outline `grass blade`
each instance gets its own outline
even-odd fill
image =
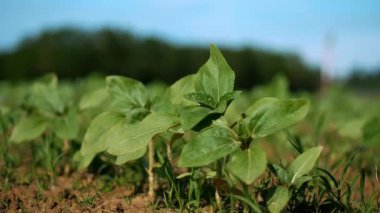
[[[242,196],[236,195],[232,195],[232,197],[236,199],[241,201],[249,206],[253,211],[254,212],[260,213],[262,212],[260,208],[253,202],[249,199],[246,198]]]
[[[365,173],[364,169],[361,169],[361,173],[360,184],[360,194],[361,200],[364,204],[365,203],[364,196],[365,180]]]

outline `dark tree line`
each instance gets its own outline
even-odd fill
[[[62,29],[58,30],[46,31],[35,37],[28,38],[19,44],[12,52],[0,54],[0,79],[6,80],[31,79],[50,72],[56,72],[60,78],[73,78],[82,77],[94,72],[106,74],[119,74],[138,79],[144,82],[155,80],[160,80],[171,83],[183,76],[194,72],[207,60],[209,52],[207,47],[178,46],[153,38],[138,38],[126,32],[107,29],[94,32],[90,32],[73,29]],[[278,73],[282,73],[289,79],[291,88],[296,90],[300,89],[315,90],[319,84],[319,73],[316,68],[306,66],[298,56],[290,54],[283,54],[251,48],[240,49],[236,50],[221,48],[224,55],[229,63],[236,73],[236,83],[239,88],[250,88],[255,85],[265,83]]]
[[[360,69],[354,70],[345,83],[349,86],[352,87],[359,89],[368,90],[372,90],[374,89],[378,91],[380,90],[380,68],[371,71],[367,70]]]

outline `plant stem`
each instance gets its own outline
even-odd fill
[[[216,164],[217,178],[222,179],[222,170],[223,164],[222,160],[218,159],[220,160],[217,160]],[[221,198],[218,191],[219,190],[217,186],[215,193],[215,197],[216,205],[217,210],[221,210],[222,209]]]
[[[3,137],[0,137],[0,148],[2,156],[2,158],[5,164],[5,181],[4,185],[7,185],[9,178],[9,177],[11,174],[12,167],[13,163],[13,160],[11,156],[9,146],[10,148],[9,143],[7,135],[8,132],[6,123],[5,122],[0,115],[0,127],[2,127]]]
[[[166,148],[168,160],[170,164],[170,166],[173,166],[173,157],[172,152],[171,143],[169,140],[166,145]]]
[[[63,142],[63,150],[64,158],[67,158],[64,156],[67,156],[69,152],[70,148],[69,142],[66,138]],[[70,167],[68,163],[64,163],[64,167],[63,171],[64,175],[68,175],[70,171]]]
[[[2,141],[0,137],[0,143],[4,145],[1,146],[0,144],[1,153],[2,151],[2,160],[4,161],[5,165],[5,170],[4,177],[5,175],[4,186],[5,186],[8,184],[9,178],[11,174],[12,164],[13,164],[11,156],[10,156],[8,138],[3,136]],[[1,175],[3,175],[2,173]]]
[[[148,158],[149,162],[148,163],[148,178],[149,184],[148,197],[153,201],[155,198],[154,181],[154,174],[153,170],[155,162],[154,159],[154,141],[152,140],[150,140],[148,150],[149,148]]]
[[[221,198],[218,192],[218,189],[215,190],[215,195],[216,209],[218,210],[222,210]]]
[[[53,162],[52,151],[51,142],[51,138],[48,138],[48,136],[44,136],[45,154],[45,162],[47,171],[50,178],[50,187],[53,188],[54,188],[54,169]]]

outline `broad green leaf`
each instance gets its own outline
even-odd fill
[[[193,106],[189,106],[183,107],[179,109],[179,116],[182,128],[185,130],[187,130],[191,129],[195,126],[201,121],[208,115],[213,112],[212,111],[212,110],[208,108],[194,105]]]
[[[107,150],[110,154],[115,155],[126,155],[132,152],[136,152],[147,146],[149,141],[156,135],[165,131],[179,123],[177,117],[164,114],[155,113],[153,112],[146,117],[140,122],[130,125],[120,131],[112,138],[113,142]]]
[[[54,73],[49,73],[44,75],[40,78],[39,78],[37,82],[40,83],[45,84],[50,86],[55,87],[58,85],[58,78],[56,74]]]
[[[164,96],[164,97],[157,98],[153,100],[150,108],[150,111],[160,113],[176,115],[177,117],[178,113],[178,107],[180,107],[175,105],[168,99],[169,98]]]
[[[363,133],[363,143],[367,145],[379,145],[380,143],[380,119],[378,118],[374,118],[365,123],[362,129]]]
[[[125,119],[123,115],[118,113],[110,112],[104,112],[95,118],[91,123],[84,137],[81,149],[81,153],[83,156],[95,154],[104,151],[109,147],[112,142],[112,138],[118,133],[119,129],[125,126]]]
[[[21,119],[19,123],[17,123],[13,130],[11,135],[10,140],[17,143],[25,141],[32,140],[42,135],[42,133],[46,130],[47,126],[47,122],[46,119],[39,115],[28,115],[28,116]]]
[[[197,93],[204,93],[211,96],[218,102],[221,98],[225,94],[233,91],[234,83],[235,76],[233,71],[227,63],[223,56],[219,50],[215,45],[210,45],[210,57],[208,61],[203,65],[200,68],[196,75],[194,83],[195,89]]]
[[[290,126],[298,122],[304,118],[309,108],[309,101],[302,99],[295,99],[281,100],[273,98],[264,98],[259,100],[247,109],[246,113],[247,117],[245,121],[247,124],[248,128],[251,132],[252,137],[257,138],[266,136],[276,132],[280,130]]]
[[[203,131],[198,135],[190,139],[190,140],[184,147],[181,153],[178,164],[179,167],[195,167],[204,166],[209,164],[235,151],[240,146],[240,142],[234,140],[232,133],[229,129],[218,126],[211,126]]]
[[[290,176],[290,182],[291,184],[296,183],[297,179],[311,171],[315,165],[322,151],[323,147],[319,146],[320,147],[315,147],[308,150],[303,153],[296,158],[290,165],[288,169],[288,172]]]
[[[227,121],[225,117],[224,116],[220,116],[218,119],[214,120],[213,120],[212,124],[216,126],[219,126],[225,128],[229,128],[228,122]]]
[[[162,82],[158,82],[153,81],[155,82],[150,82],[150,83],[146,85],[146,89],[149,95],[149,98],[150,100],[159,99],[165,96],[165,94],[169,86]]]
[[[241,92],[239,91],[235,91],[233,92],[227,93],[221,97],[221,98],[219,102],[214,110],[214,111],[218,113],[225,114],[227,108],[233,100],[237,97],[238,97]]]
[[[61,99],[56,84],[50,84],[38,82],[33,85],[31,90],[32,92],[31,100],[34,107],[36,107],[41,113],[46,114],[48,113],[53,114],[58,114],[63,113],[64,109],[64,103]]]
[[[201,106],[203,105],[211,108],[215,108],[216,107],[216,103],[214,99],[210,96],[204,93],[190,93],[183,96],[186,98],[201,105]]]
[[[146,145],[145,147],[144,147],[140,149],[134,150],[125,154],[117,156],[115,164],[118,165],[120,165],[132,160],[135,160],[143,156],[145,153],[147,149]]]
[[[0,104],[0,115],[2,116],[4,116],[12,111],[11,110],[10,108],[6,106],[1,106]]]
[[[236,132],[239,136],[241,138],[247,139],[251,137],[251,132],[249,128],[248,127],[247,123],[241,120],[240,120],[236,122],[235,129]]]
[[[252,104],[248,95],[244,93],[238,95],[228,106],[224,114],[224,115],[230,124],[232,124],[236,122],[241,119],[241,116],[251,104]]]
[[[148,103],[149,97],[146,89],[142,83],[136,80],[130,78],[119,76],[110,76],[106,78],[106,87],[108,92],[112,98],[112,106],[118,111],[123,113],[128,114],[131,109],[140,108],[145,108]]]
[[[127,123],[130,124],[132,124],[139,121],[143,120],[150,112],[148,109],[144,108],[133,108],[135,109],[130,109],[126,115],[125,113],[125,118]]]
[[[185,94],[195,92],[194,87],[194,82],[195,74],[191,74],[193,75],[188,75],[175,82],[168,90],[168,95],[170,99],[173,104],[183,105],[194,104],[190,101],[185,99]]]
[[[279,99],[270,97],[266,97],[258,100],[253,104],[247,108],[245,112],[246,116],[251,116],[260,111],[262,111],[268,108],[269,106],[270,108],[272,103],[273,104],[278,103]]]
[[[67,115],[55,118],[52,123],[53,125],[53,130],[58,137],[64,140],[66,139],[70,140],[76,138],[79,130],[79,124],[77,114],[72,108],[68,113]]]
[[[69,106],[73,105],[74,98],[76,91],[75,92],[76,88],[69,82],[62,82],[57,88],[61,102],[63,102],[65,106]]]
[[[232,154],[230,160],[227,165],[227,169],[234,175],[247,184],[251,184],[254,180],[264,172],[266,167],[267,162],[266,155],[265,151],[256,143],[251,143],[249,149],[243,150],[239,150]]]
[[[100,105],[107,99],[108,95],[107,91],[106,90],[102,88],[94,91],[88,94],[84,95],[81,99],[79,103],[79,109],[82,110],[99,106]]]
[[[274,164],[270,164],[268,167],[273,174],[275,174],[275,175],[279,180],[282,184],[284,184],[288,183],[289,179],[287,171],[282,167],[279,165]]]
[[[94,158],[96,154],[82,155],[80,151],[78,151],[74,154],[73,159],[73,161],[76,165],[78,169],[83,169],[89,166],[92,161]]]
[[[241,91],[232,91],[234,92],[230,92],[223,95],[220,99],[220,101],[224,102],[229,103],[238,97],[241,93]]]
[[[251,92],[251,97],[255,98],[266,97],[274,97],[278,98],[283,99],[287,98],[289,95],[288,82],[285,76],[281,74],[274,76],[274,78],[269,83],[263,86],[259,86],[254,88],[256,89]]]
[[[361,118],[357,118],[349,120],[345,120],[338,124],[337,125],[337,129],[340,135],[344,137],[346,137],[358,139],[362,137],[362,130],[367,120],[367,118],[365,117],[359,117]]]
[[[290,197],[288,189],[284,187],[280,186],[275,186],[277,187],[270,188],[265,194],[266,205],[270,213],[277,213],[281,212],[281,210],[285,208],[289,200],[289,196]]]
[[[305,176],[302,176],[296,179],[294,183],[293,184],[297,189],[301,187],[302,187],[303,184],[312,180],[313,179],[312,176],[307,175],[303,175]]]

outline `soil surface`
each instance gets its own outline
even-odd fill
[[[114,189],[110,192],[101,192],[97,191],[96,182],[92,176],[87,174],[81,174],[77,173],[66,177],[57,177],[54,185],[46,189],[42,189],[39,183],[34,181],[33,183],[16,185],[7,190],[0,191],[0,212],[152,212],[152,204],[143,196],[134,196],[133,200],[131,196],[134,192],[134,186],[124,187],[119,187]],[[163,210],[159,212],[171,212]]]

